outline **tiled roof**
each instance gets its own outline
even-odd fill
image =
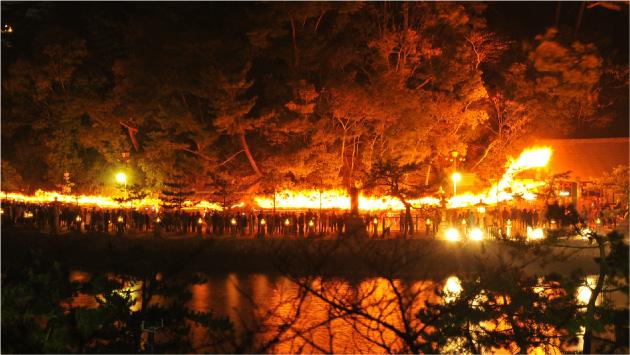
[[[621,138],[581,139],[554,139],[538,140],[536,146],[548,146],[552,148],[552,154],[549,163],[547,167],[551,173],[559,173],[567,171],[573,171],[570,175],[571,180],[590,181],[594,178],[598,178],[602,177],[604,173],[609,173],[615,168],[620,165],[629,165],[630,158],[629,154],[630,138],[625,137]]]

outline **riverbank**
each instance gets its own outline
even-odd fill
[[[490,266],[505,262],[515,265],[529,263],[524,269],[530,274],[546,274],[552,272],[567,274],[579,267],[591,275],[597,272],[597,264],[593,261],[597,250],[585,249],[563,262],[546,261],[533,251],[519,250],[500,241],[488,240],[482,242],[453,242],[442,240],[417,239],[355,240],[324,239],[320,240],[284,239],[279,236],[264,239],[250,238],[211,237],[204,233],[200,239],[196,234],[180,235],[173,234],[158,238],[151,233],[133,233],[121,236],[101,233],[76,233],[71,231],[60,234],[42,233],[36,230],[15,227],[2,229],[2,268],[29,265],[32,250],[41,250],[43,256],[56,260],[73,269],[95,272],[127,272],[145,269],[171,274],[178,273],[202,272],[207,274],[272,272],[351,277],[385,276],[395,272],[397,276],[406,277],[442,278],[449,275],[470,273],[480,264]],[[574,241],[578,245],[584,245],[583,241]]]

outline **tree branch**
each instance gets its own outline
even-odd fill
[[[216,166],[219,167],[226,163],[236,156],[237,155],[243,152],[245,152],[245,150],[242,150],[236,153],[232,156],[222,163]]]

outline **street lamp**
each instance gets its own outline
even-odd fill
[[[125,174],[121,172],[122,173],[117,174],[116,178],[119,183],[124,183],[125,189],[125,201],[127,198],[127,187],[126,176]]]
[[[458,173],[454,173],[452,177],[452,179],[454,182],[454,196],[456,196],[456,185],[461,179],[461,175]]]

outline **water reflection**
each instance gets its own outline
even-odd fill
[[[197,352],[248,352],[257,351],[275,353],[396,353],[409,351],[408,345],[401,340],[400,334],[412,329],[419,329],[425,326],[417,315],[428,304],[446,305],[457,302],[463,291],[462,281],[454,275],[441,281],[426,280],[414,281],[371,278],[351,282],[344,279],[321,279],[298,280],[302,287],[286,277],[265,274],[233,275],[206,275],[207,282],[199,285],[190,285],[188,289],[192,296],[186,307],[197,312],[213,312],[214,316],[223,317],[228,316],[234,324],[234,330],[220,334],[191,323],[190,339]],[[485,331],[510,331],[511,327],[507,319],[501,318],[469,325],[474,338]],[[488,300],[488,295],[483,291],[469,301],[472,310],[490,303],[500,305],[509,302],[509,298]],[[141,309],[141,282],[126,282],[123,291],[129,291],[137,301],[134,309]],[[444,352],[459,352],[465,339],[453,336],[440,348]],[[97,307],[94,297],[80,295],[71,300],[74,306]],[[92,276],[86,273],[76,272],[70,276],[71,280],[82,282],[89,281]],[[579,290],[576,296],[581,303],[591,294],[587,287]],[[495,353],[517,352],[518,347],[488,349]],[[545,293],[547,288],[542,279],[532,290],[537,293]],[[581,343],[576,347],[563,347],[565,351],[581,351]],[[529,348],[528,353],[545,353],[545,349]],[[589,286],[594,286],[597,278],[589,277]],[[150,302],[162,303],[167,301],[157,297]],[[426,335],[435,330],[428,326]],[[547,330],[551,334],[556,331],[552,328]]]

